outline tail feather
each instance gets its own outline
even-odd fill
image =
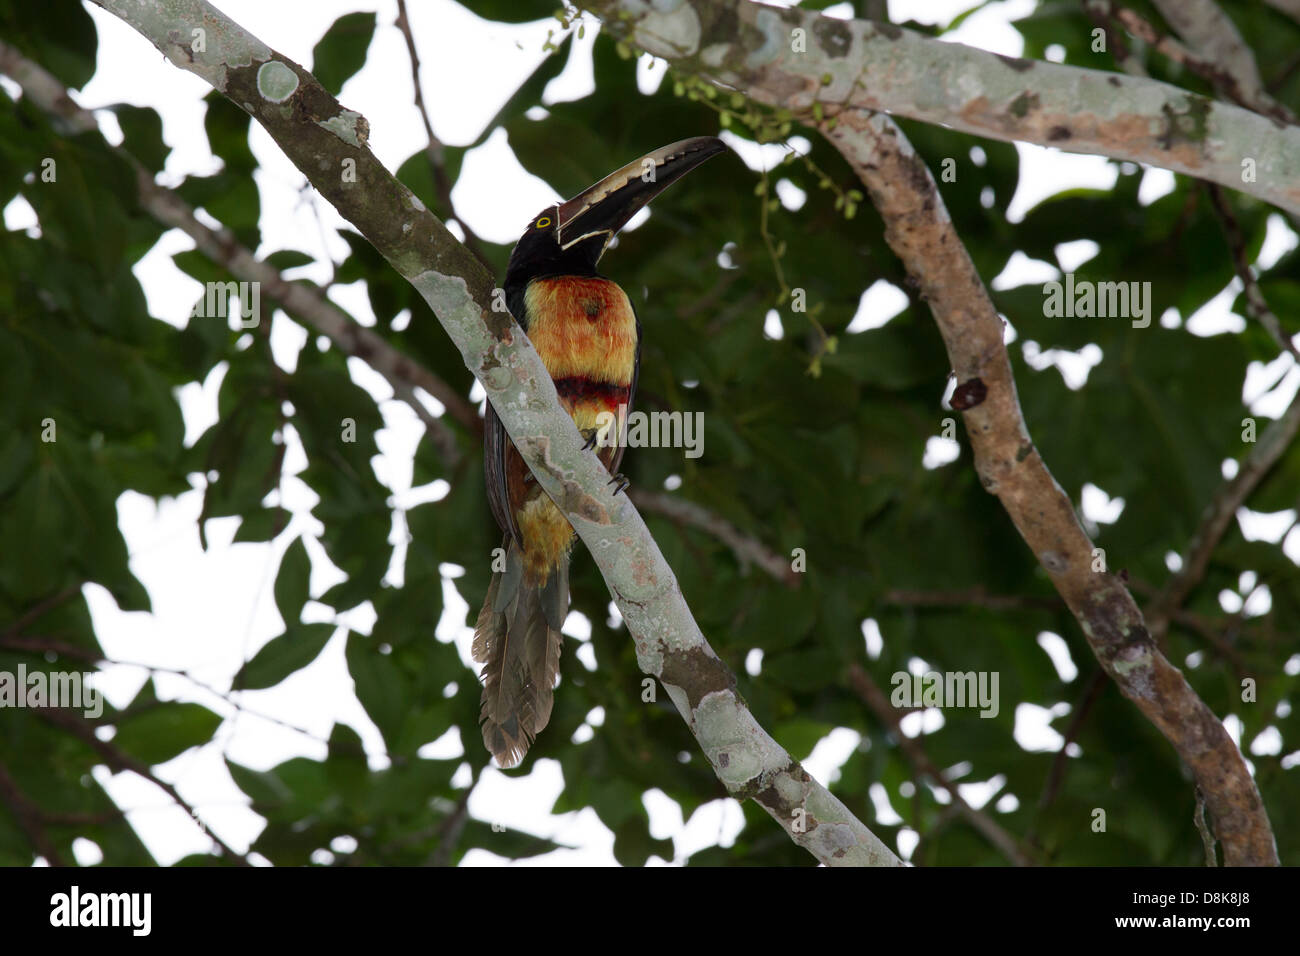
[[[566,554],[542,587],[530,582],[522,572],[522,555],[513,539],[507,545],[506,570],[494,575],[482,610],[478,616],[472,650],[474,660],[485,665],[481,675],[484,683],[480,721],[485,745],[502,767],[513,767],[521,761],[535,737],[548,724],[553,704],[553,689],[559,666],[562,638],[560,630],[568,604],[568,558]]]

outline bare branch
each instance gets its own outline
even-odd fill
[[[1243,865],[1277,864],[1276,846],[1261,799],[1238,749],[1218,719],[1154,645],[1133,598],[1116,575],[1093,569],[1093,546],[1069,501],[1033,445],[1020,409],[1000,319],[951,222],[928,169],[892,121],[883,115],[847,110],[827,134],[865,184],[886,225],[886,240],[920,284],[942,335],[959,384],[952,403],[963,414],[982,484],[996,495],[1076,618],[1106,673],[1170,741],[1201,784],[1218,820],[1224,821],[1223,840],[1228,861]]]
[[[1222,190],[1214,184],[1208,184],[1207,188],[1214,208],[1220,220],[1236,271],[1243,284],[1248,310],[1283,350],[1300,360],[1300,353],[1283,328],[1279,319],[1268,306],[1252,270],[1246,247],[1246,242],[1236,218]]]
[[[397,0],[399,10],[395,24],[404,37],[411,65],[412,80],[414,88],[414,103],[421,117],[427,137],[426,153],[436,191],[445,211],[448,216],[456,216],[451,196],[452,185],[446,172],[445,147],[433,131],[432,124],[423,96],[420,75],[420,62],[416,47],[405,0]],[[486,268],[490,268],[482,240],[463,219],[455,217],[465,235],[464,243],[479,259]]]
[[[918,773],[928,777],[948,793],[957,811],[1016,867],[1033,865],[1021,849],[1017,840],[986,813],[971,807],[958,790],[932,762],[919,741],[909,737],[902,731],[900,717],[884,693],[864,668],[854,662],[849,669],[849,679],[855,690],[890,731],[898,745]]]
[[[276,269],[258,259],[227,230],[213,230],[198,220],[193,209],[174,192],[157,185],[151,173],[122,148],[113,148],[136,169],[141,206],[163,225],[178,228],[192,239],[204,255],[240,279],[257,282],[293,316],[331,339],[345,353],[363,360],[388,380],[400,398],[412,397],[415,386],[423,389],[443,404],[449,414],[474,434],[481,434],[482,423],[475,407],[446,383],[397,350],[375,332],[356,323],[310,284],[286,281]],[[66,88],[42,67],[27,59],[15,48],[0,40],[0,72],[13,78],[37,106],[58,119],[73,132],[99,131],[93,114],[74,103]],[[429,436],[451,468],[459,458],[459,448],[454,434],[417,401],[412,406],[427,427]]]
[[[1272,116],[1283,122],[1295,123],[1295,116],[1266,93],[1254,56],[1231,19],[1211,0],[1153,0],[1155,6],[1165,20],[1198,55],[1195,59],[1199,66],[1187,65],[1196,70],[1209,69],[1209,80],[1226,95],[1244,107]]]
[[[1067,727],[1062,744],[1055,757],[1039,801],[1040,811],[1049,807],[1054,800],[1064,780],[1068,765],[1068,749],[1075,740],[1094,705],[1107,683],[1105,671],[1098,669],[1092,672],[1085,684],[1081,696],[1072,709],[1071,721]]]
[[[1268,426],[1240,465],[1236,474],[1221,485],[1206,508],[1201,521],[1182,556],[1181,566],[1149,604],[1147,618],[1150,633],[1158,640],[1162,640],[1171,617],[1182,605],[1204,576],[1212,554],[1238,512],[1254,489],[1287,449],[1300,429],[1300,393],[1298,393],[1281,417]]]
[[[39,806],[22,791],[4,764],[0,761],[0,798],[8,807],[16,822],[38,855],[44,858],[49,865],[61,867],[68,865],[45,829],[46,821]]]
[[[786,586],[795,587],[800,584],[800,575],[792,569],[792,562],[770,549],[759,540],[745,534],[715,513],[687,499],[663,493],[633,488],[628,493],[640,510],[659,514],[679,524],[691,526],[707,533],[731,549],[743,569],[752,563]]]
[[[54,708],[48,708],[38,711],[39,716],[47,722],[66,731],[81,740],[99,755],[113,772],[128,770],[154,784],[186,812],[218,848],[222,856],[241,866],[252,866],[247,856],[235,850],[203,822],[196,808],[183,798],[175,786],[157,776],[147,764],[117,747],[109,741],[101,740],[95,734],[93,725],[79,714]]]
[[[1054,610],[1065,608],[1059,596],[994,595],[989,593],[981,586],[957,591],[939,592],[929,591],[891,590],[886,592],[883,599],[885,603],[905,606],[926,607],[949,607],[972,606],[993,610],[1037,609]]]
[[[756,103],[787,108],[800,115],[844,106],[878,110],[999,140],[1033,143],[1162,167],[1243,191],[1300,215],[1300,127],[1278,128],[1275,121],[1239,107],[1208,99],[1168,84],[1108,72],[1000,56],[959,44],[928,38],[887,23],[826,18],[811,10],[781,8],[744,0],[685,0],[668,11],[636,0],[583,0],[582,6],[600,15],[605,29],[623,41],[672,62],[681,72],[704,77],[722,87],[745,91]],[[1243,157],[1256,160],[1256,181],[1242,181]],[[795,29],[803,46],[795,47]]]

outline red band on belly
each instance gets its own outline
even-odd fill
[[[596,404],[614,410],[628,401],[630,387],[626,385],[616,385],[612,383],[594,381],[588,378],[575,376],[556,379],[554,383],[560,398],[574,404]]]

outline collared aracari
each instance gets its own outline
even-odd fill
[[[715,137],[697,137],[667,145],[612,173],[572,199],[547,207],[535,216],[511,253],[504,282],[505,303],[537,350],[554,381],[560,402],[592,447],[600,436],[599,458],[622,488],[627,483],[617,473],[626,442],[626,419],[636,388],[640,356],[640,325],[630,299],[618,285],[597,273],[597,264],[610,242],[635,214],[665,188],[726,147]],[[485,480],[491,510],[504,535],[505,569],[495,571],[476,625],[472,657],[484,665],[481,725],[485,745],[503,768],[517,765],[550,717],[562,643],[561,628],[567,614],[569,553],[574,536],[571,524],[536,482],[489,402],[485,422]]]

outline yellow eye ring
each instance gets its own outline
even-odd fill
[[[550,225],[551,221],[549,217],[542,217],[537,220],[535,224],[537,228],[544,228]]]

